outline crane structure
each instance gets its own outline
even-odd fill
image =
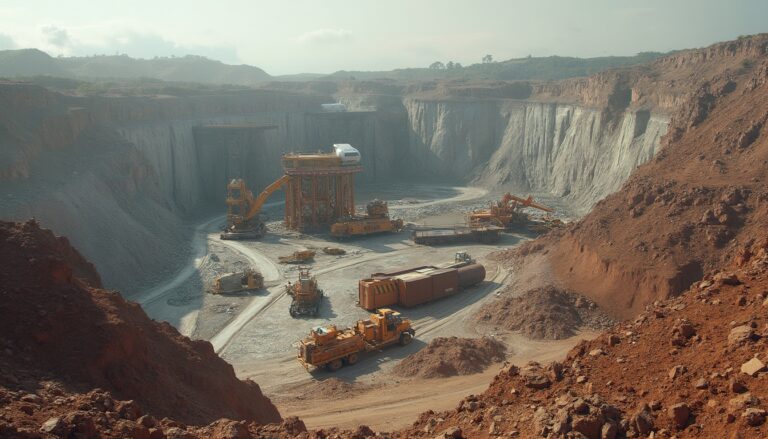
[[[493,225],[501,227],[507,230],[517,225],[522,225],[530,222],[530,218],[528,214],[522,211],[522,208],[531,207],[549,213],[555,212],[552,208],[540,204],[535,201],[531,195],[526,198],[518,197],[507,192],[500,201],[491,204],[488,209],[477,210],[470,213],[469,218],[470,226],[475,227],[485,225]]]
[[[233,179],[227,186],[228,195],[226,199],[227,209],[227,225],[225,230],[221,235],[221,239],[243,239],[258,238],[264,235],[266,228],[260,216],[261,209],[269,197],[291,180],[291,176],[285,174],[269,185],[256,198],[247,187],[245,181],[241,179]]]
[[[343,218],[353,217],[355,212],[354,195],[354,174],[362,171],[360,152],[348,144],[333,144],[334,152],[326,153],[291,153],[282,155],[282,164],[284,175],[266,187],[258,196],[254,197],[243,179],[232,179],[227,186],[227,225],[220,239],[250,239],[262,237],[266,230],[266,226],[260,216],[261,209],[268,198],[279,189],[285,188],[285,224],[288,229],[298,231],[315,230],[330,226]]]

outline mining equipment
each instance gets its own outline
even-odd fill
[[[554,218],[550,216],[545,216],[539,219],[534,220],[528,225],[528,229],[533,232],[538,233],[545,233],[553,229],[564,227],[565,223],[558,218]]]
[[[488,244],[498,242],[500,238],[500,234],[505,228],[487,223],[485,224],[476,224],[468,226],[436,227],[423,227],[415,229],[411,234],[411,238],[416,244],[427,245],[435,245],[473,241]]]
[[[453,295],[466,288],[476,285],[485,279],[486,272],[484,266],[475,262],[468,253],[462,253],[455,258],[454,262],[435,266],[421,266],[385,272],[372,273],[370,277],[359,281],[359,290],[358,305],[367,310],[396,305],[411,307]]]
[[[227,186],[227,224],[221,236],[222,239],[250,239],[262,237],[266,230],[265,225],[259,214],[267,198],[279,189],[285,187],[285,227],[299,232],[327,227],[343,218],[354,216],[354,174],[361,172],[363,168],[360,164],[361,156],[358,150],[348,144],[334,144],[332,153],[285,153],[281,158],[284,175],[268,186],[255,198],[242,179],[233,179]]]
[[[342,255],[346,254],[346,250],[343,249],[338,247],[325,247],[322,249],[325,254],[332,255]]]
[[[530,196],[526,198],[518,197],[507,192],[500,201],[491,204],[488,209],[477,210],[469,214],[469,226],[493,225],[509,230],[514,227],[528,224],[531,220],[530,216],[526,213],[522,211],[522,208],[531,207],[549,213],[553,212],[553,209],[538,203]]]
[[[243,270],[245,271],[224,274],[215,278],[211,292],[214,294],[221,294],[234,293],[256,289],[260,289],[264,287],[264,280],[262,275],[257,271],[250,269]]]
[[[369,319],[359,321],[351,328],[339,329],[334,325],[313,328],[309,336],[299,342],[297,360],[308,370],[310,366],[317,367],[325,367],[330,371],[336,371],[346,364],[351,365],[358,361],[360,353],[376,350],[395,344],[406,345],[410,343],[415,335],[415,331],[411,326],[410,320],[401,316],[398,312],[386,308],[382,308],[371,314]]]
[[[312,250],[308,250],[299,250],[292,253],[291,255],[278,257],[279,262],[285,264],[292,264],[303,263],[313,259],[316,254],[316,252]]]
[[[366,214],[361,216],[354,215],[341,220],[331,225],[331,235],[336,238],[347,238],[385,232],[400,231],[403,227],[403,221],[400,219],[390,219],[388,208],[388,204],[384,201],[376,199],[366,204]]]
[[[227,226],[219,238],[224,239],[248,239],[259,238],[265,233],[266,227],[260,216],[261,208],[270,195],[290,181],[291,177],[284,175],[268,186],[255,198],[242,179],[233,179],[227,186]]]
[[[320,307],[324,295],[323,290],[318,288],[316,277],[310,275],[309,267],[300,267],[298,281],[293,284],[289,282],[285,287],[286,293],[293,299],[289,309],[289,314],[293,317],[310,315],[311,316],[318,316]]]

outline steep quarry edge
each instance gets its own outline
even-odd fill
[[[114,399],[130,400],[134,408],[117,409],[111,404],[86,404],[76,410],[90,412],[91,424],[97,415],[110,426],[117,418],[136,420],[139,410],[159,418],[167,417],[184,424],[205,425],[221,418],[251,421],[261,424],[281,421],[279,413],[254,382],[238,380],[231,366],[216,355],[208,342],[191,340],[182,336],[169,324],[151,321],[137,304],[125,301],[118,293],[100,289],[98,274],[67,241],[40,227],[33,220],[22,224],[0,222],[0,288],[3,299],[0,303],[0,330],[2,334],[0,356],[0,384],[5,402],[20,400],[27,394],[41,394],[32,398],[31,416],[38,412],[40,403],[51,413],[60,411],[53,402],[59,392],[76,395],[99,389],[96,393],[109,392]],[[104,411],[115,412],[103,419]]]
[[[661,150],[654,159],[638,168],[619,191],[598,202],[590,213],[581,220],[517,250],[521,254],[544,255],[560,286],[591,298],[616,317],[629,318],[642,310],[648,303],[679,294],[734,254],[736,249],[754,237],[768,221],[768,193],[764,183],[768,177],[768,139],[763,128],[768,121],[768,109],[764,106],[768,95],[768,39],[765,35],[742,41],[721,44],[705,50],[717,53],[709,61],[723,64],[710,76],[698,77],[688,98],[673,115],[668,134],[664,137]],[[701,53],[679,54],[674,65],[685,65]]]

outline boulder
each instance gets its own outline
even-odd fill
[[[765,370],[765,365],[762,361],[757,358],[753,358],[748,361],[742,364],[740,369],[742,373],[752,376],[755,376],[759,372]]]
[[[668,416],[672,421],[676,427],[680,429],[685,428],[688,424],[688,420],[691,414],[690,407],[685,403],[679,403],[675,404],[668,409]]]

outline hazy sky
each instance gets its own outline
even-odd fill
[[[530,55],[539,56],[558,55],[588,57],[607,55],[630,55],[642,51],[667,51],[673,49],[699,47],[745,34],[768,32],[768,0],[645,0],[641,1],[605,0],[518,1],[512,0],[227,0],[210,1],[142,0],[121,1],[101,0],[0,0],[0,49],[37,47],[53,55],[81,55],[125,53],[134,57],[198,54],[230,63],[246,63],[261,67],[273,75],[306,72],[327,73],[339,70],[374,70],[426,66],[435,60],[460,62],[466,65],[479,62],[486,53],[498,60]]]

